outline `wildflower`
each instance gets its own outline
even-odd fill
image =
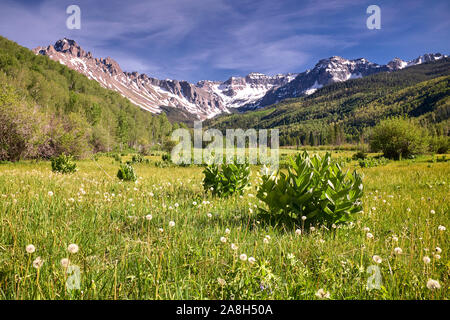
[[[263,241],[263,243],[268,244],[269,243],[269,239],[268,238],[264,238]]]
[[[230,229],[227,228],[225,231],[225,234],[230,234],[231,230],[230,232]]]
[[[392,239],[394,242],[398,242],[398,237],[394,236],[393,235]]]
[[[428,264],[432,261],[431,260],[428,256],[424,256],[423,258],[423,262],[426,264]]]
[[[437,261],[438,260],[442,257],[438,254],[435,254],[434,257]]]
[[[180,206],[178,205],[180,204],[176,203],[173,205],[177,208]]]
[[[298,229],[295,231],[296,235],[301,235],[301,231],[302,230]]]
[[[35,252],[35,246],[32,244],[30,244],[26,246],[26,252],[30,254],[31,254]]]
[[[440,254],[442,251],[443,250],[439,247],[436,247],[435,249],[436,253]]]
[[[438,281],[437,280],[429,279],[427,283],[427,288],[431,290],[440,289],[441,287]]]
[[[319,289],[316,293],[315,295],[319,298],[322,299],[328,299],[330,298],[330,294],[329,292],[325,292],[323,289]]]
[[[407,212],[411,212],[411,209],[409,208],[406,209]]]
[[[265,238],[268,238],[266,239],[271,240],[271,237],[268,235],[266,235]]]
[[[373,234],[369,233],[367,233],[366,236],[368,239],[373,239],[374,238]]]
[[[315,227],[310,227],[310,231],[313,232],[315,231]]]
[[[336,224],[332,224],[332,228],[335,229],[337,228]]]
[[[174,221],[170,221],[169,224],[170,227],[174,227],[175,226],[175,222]]]
[[[194,200],[192,204],[195,206],[197,205],[197,202],[195,201]]]
[[[52,191],[49,191],[48,194],[48,196],[52,197],[54,194]]]
[[[212,218],[212,214],[210,213],[208,213],[207,216],[208,218]]]
[[[216,279],[218,280],[218,282],[221,286],[225,286],[226,285],[226,281],[224,279],[220,278]]]
[[[247,260],[247,255],[245,254],[241,254],[240,256],[240,260],[245,261]]]
[[[435,210],[431,210],[430,212],[431,214],[435,214]]]
[[[226,237],[221,237],[220,240],[222,243],[226,243],[227,240]]]
[[[237,250],[238,248],[238,246],[233,243],[231,245],[231,249],[233,250]]]
[[[370,230],[370,228],[366,227],[364,227],[363,230],[365,232],[369,232]]]
[[[394,247],[394,253],[398,255],[402,254],[402,249],[400,247],[396,247],[395,249]]]
[[[70,253],[74,254],[78,252],[79,248],[78,245],[74,244],[70,244],[67,249]]]
[[[62,266],[62,267],[67,268],[69,265],[69,259],[67,258],[63,258],[63,260],[62,258],[60,262]]]
[[[152,216],[153,215],[149,214],[145,216],[145,219],[149,221],[152,220]]]
[[[37,257],[33,262],[33,267],[37,269],[41,268],[43,264],[43,259],[42,261],[41,257]]]
[[[375,263],[380,264],[382,262],[382,258],[379,256],[378,255],[374,255],[372,258]]]
[[[301,218],[304,222],[307,218],[306,216],[302,216]]]
[[[256,260],[254,257],[250,257],[249,256],[248,261],[250,264],[253,264],[257,261]]]
[[[438,228],[439,231],[445,231],[446,229],[446,227],[441,225],[439,225]]]
[[[164,229],[163,228],[159,228],[159,232],[162,233],[164,232]]]

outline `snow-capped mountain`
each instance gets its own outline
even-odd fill
[[[394,59],[386,65],[379,65],[362,58],[351,60],[336,56],[320,60],[312,70],[308,70],[300,74],[292,81],[283,86],[268,91],[266,95],[260,99],[249,104],[245,105],[243,109],[253,109],[270,105],[278,102],[287,98],[299,97],[312,94],[319,89],[326,85],[337,82],[342,82],[351,79],[361,78],[379,72],[389,72],[398,70],[415,65],[427,62],[435,61],[447,56],[438,53],[436,54],[426,54],[410,61],[405,61],[398,58]]]
[[[205,89],[221,98],[227,108],[237,108],[247,104],[254,103],[260,99],[271,89],[285,85],[294,79],[298,74],[280,74],[271,77],[260,73],[251,73],[245,77],[232,77],[224,82],[218,82],[205,80],[198,83],[197,86]]]
[[[39,47],[32,50],[37,54],[41,54],[61,63],[72,69],[77,71],[98,82],[104,87],[118,92],[138,106],[153,113],[160,113],[163,107],[168,106],[184,110],[195,118],[202,120],[213,117],[224,112],[229,112],[228,108],[235,108],[255,101],[263,97],[267,91],[273,88],[284,85],[295,78],[295,74],[281,75],[270,77],[262,74],[252,73],[243,78],[233,77],[224,82],[202,81],[195,85],[186,81],[170,80],[161,80],[134,72],[124,72],[116,61],[111,58],[94,58],[91,52],[86,52],[73,40],[65,38],[47,47]]]
[[[111,58],[95,58],[91,53],[84,50],[73,40],[65,38],[48,47],[39,47],[32,50],[37,54],[42,54],[75,70],[100,83],[103,87],[116,91],[136,105],[153,113],[160,113],[165,106],[180,109],[194,118],[202,120],[211,118],[222,113],[229,113],[231,108],[238,108],[242,110],[255,109],[276,103],[284,99],[309,95],[328,84],[364,77],[376,73],[386,71],[394,71],[407,67],[448,57],[441,54],[426,54],[410,61],[406,61],[396,58],[384,66],[370,62],[363,58],[351,60],[336,56],[320,60],[313,69],[299,74],[292,73],[269,76],[259,73],[251,73],[244,77],[232,77],[223,82],[206,80],[193,84],[186,81],[170,80],[161,80],[134,72],[124,72],[116,61]]]

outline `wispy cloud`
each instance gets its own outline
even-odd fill
[[[110,56],[118,61],[124,70],[145,72],[154,77],[184,79],[192,81],[203,79],[223,79],[233,75],[244,75],[249,72],[256,71],[270,74],[290,72],[300,72],[313,65],[318,59],[334,55],[341,55],[349,57],[362,56],[384,62],[386,58],[404,54],[437,50],[448,52],[449,45],[448,22],[449,3],[444,0],[429,1],[419,0],[402,3],[385,0],[377,1],[382,9],[382,29],[376,32],[365,29],[366,9],[372,1],[334,0],[324,1],[300,0],[181,0],[147,1],[130,0],[126,2],[120,0],[76,1],[82,11],[82,30],[68,30],[65,26],[66,15],[65,9],[73,0],[44,0],[37,2],[2,0],[0,7],[0,33],[30,48],[51,43],[64,36],[71,37],[96,56]]]

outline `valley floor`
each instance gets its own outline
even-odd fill
[[[450,218],[449,211],[450,162],[431,162],[430,156],[412,160],[406,160],[363,170],[353,161],[346,165],[364,173],[364,211],[351,225],[329,230],[319,227],[313,231],[297,226],[276,226],[258,215],[255,186],[257,167],[252,168],[252,188],[242,197],[237,196],[227,199],[213,198],[202,191],[202,167],[158,168],[145,163],[134,166],[139,177],[137,183],[120,182],[116,177],[118,163],[109,157],[77,162],[79,171],[72,175],[52,174],[49,162],[24,162],[0,165],[0,299],[318,299],[319,288],[329,293],[329,299],[448,299],[450,264],[448,259]],[[67,284],[76,286],[79,269],[80,290],[67,290]],[[69,258],[70,273],[61,264],[62,258]],[[77,244],[79,251],[72,253],[68,252],[69,244]],[[441,288],[432,290],[430,279],[437,280]],[[25,247],[34,244],[35,252],[27,253]],[[340,153],[333,153],[333,157],[340,157]]]

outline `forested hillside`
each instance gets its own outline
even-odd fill
[[[392,116],[406,116],[418,119],[421,125],[430,128],[432,134],[447,135],[449,129],[448,122],[450,111],[450,59],[446,58],[437,62],[429,63],[407,68],[396,72],[385,72],[359,79],[351,80],[326,86],[307,97],[286,100],[275,105],[255,111],[224,116],[208,121],[205,126],[224,130],[228,128],[280,128],[280,145],[304,145],[339,144],[345,142],[358,142],[366,136],[369,129],[382,119]]]
[[[121,150],[129,147],[145,150],[158,143],[162,143],[173,129],[178,127],[178,124],[171,124],[164,113],[159,116],[155,116],[132,104],[117,93],[103,88],[96,82],[44,56],[36,55],[31,51],[5,38],[0,37],[0,160],[16,160],[20,158],[48,158],[64,152],[80,157],[95,152],[102,151]]]

